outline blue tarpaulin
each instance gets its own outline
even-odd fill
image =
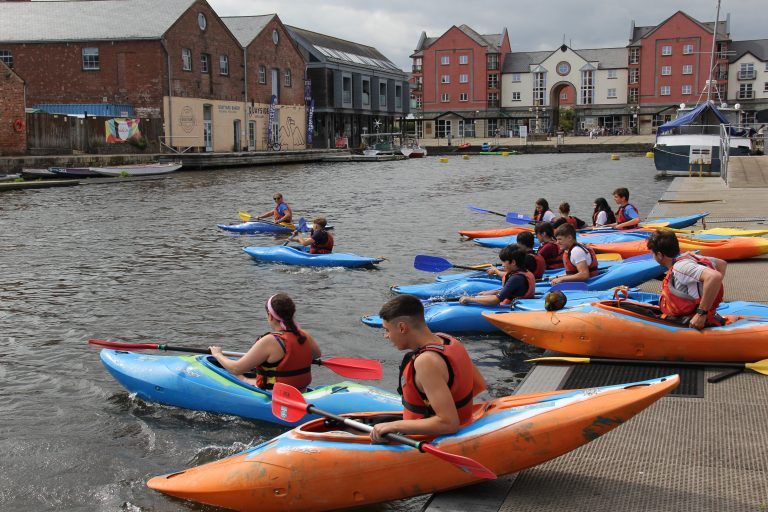
[[[694,121],[708,108],[712,111],[722,124],[731,124],[716,107],[708,103],[703,103],[687,113],[658,127],[657,131],[657,135],[670,130],[679,126],[691,124]]]
[[[133,105],[123,104],[117,104],[99,103],[97,104],[38,104],[33,107],[37,109],[51,114],[68,115],[82,115],[86,113],[90,116],[107,117],[135,117],[135,111]]]

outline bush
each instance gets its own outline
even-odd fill
[[[131,145],[140,150],[145,150],[148,144],[147,139],[143,136],[139,136],[141,137],[129,139],[129,142]]]

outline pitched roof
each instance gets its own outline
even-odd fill
[[[768,39],[760,39],[756,40],[732,41],[728,46],[728,50],[735,53],[729,57],[729,62],[734,62],[740,59],[745,53],[750,53],[758,59],[768,62]]]
[[[477,43],[482,46],[496,48],[500,46],[502,38],[502,34],[492,34],[482,35],[477,32],[466,24],[461,24],[458,28]]]
[[[264,28],[277,14],[266,14],[268,15],[244,16],[221,17],[222,20],[237,39],[241,46],[246,47],[262,32]]]
[[[679,13],[683,15],[706,30],[707,32],[712,33],[716,22],[701,22],[682,11],[678,11],[660,23],[654,26],[634,27],[629,47],[639,43],[639,40],[647,36],[666,23],[670,19]],[[728,39],[728,20],[718,21],[717,34],[717,39]]]
[[[618,48],[586,49],[572,49],[572,51],[587,61],[598,63],[597,69],[614,69],[626,67],[628,58],[628,51],[626,47]],[[524,73],[529,72],[531,65],[539,64],[552,55],[553,51],[539,51],[535,52],[512,52],[506,55],[504,61],[502,69],[502,73]]]
[[[540,63],[552,53],[551,51],[538,51],[536,52],[514,52],[508,53],[505,57],[502,69],[502,73],[519,73],[528,72],[530,69],[530,65]]]
[[[288,30],[300,46],[311,46],[314,51],[313,54],[322,61],[333,62],[341,64],[361,66],[381,69],[386,71],[400,73],[405,77],[405,73],[396,65],[374,47],[345,40],[296,27],[285,25]]]
[[[196,0],[100,0],[98,1],[44,1],[22,2],[0,2],[0,41],[6,42],[83,41],[94,40],[116,40],[159,39]]]

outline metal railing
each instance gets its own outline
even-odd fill
[[[728,187],[728,168],[730,153],[731,124],[720,124],[720,145],[719,149],[720,165],[720,176]]]

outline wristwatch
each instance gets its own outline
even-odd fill
[[[696,314],[701,315],[706,315],[708,312],[708,310],[698,307],[695,312]]]

